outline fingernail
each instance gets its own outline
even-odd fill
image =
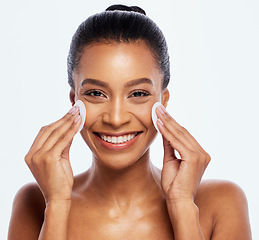
[[[75,123],[79,121],[80,117],[80,115],[76,116],[76,118],[74,120]]]
[[[157,119],[157,120],[163,127],[164,123],[160,120],[162,119]]]
[[[78,112],[79,108],[78,107],[74,107],[73,111],[72,112],[71,111],[72,115],[74,115]]]
[[[68,113],[72,113],[72,112],[74,109],[74,107],[72,107],[69,111]]]
[[[166,112],[166,110],[163,105],[160,105],[158,108],[158,109],[161,113],[162,114],[164,115]]]

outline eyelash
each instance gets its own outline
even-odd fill
[[[97,90],[92,90],[90,91],[85,93],[85,95],[93,97],[102,97],[100,95],[104,95],[102,96],[106,97],[101,91]],[[101,94],[98,96],[96,96],[92,94],[94,93],[97,94],[95,93]]]
[[[137,98],[146,97],[150,95],[150,93],[142,90],[138,90],[134,91],[133,93],[131,93],[130,97],[135,94],[138,93],[139,95],[139,93],[143,95],[141,96],[135,96],[135,98]]]
[[[97,98],[100,97],[105,97],[106,99],[106,97],[101,91],[97,90],[93,90],[86,92],[85,95]],[[133,98],[135,93],[136,94],[141,94],[141,96],[136,96],[134,97],[136,98],[146,97],[150,95],[150,93],[142,90],[137,90],[135,91],[130,94],[130,99],[132,96]],[[98,93],[98,96],[94,95]],[[104,96],[101,96],[102,95]]]

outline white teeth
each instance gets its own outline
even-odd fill
[[[112,139],[112,143],[117,143],[118,142],[118,138],[113,136]]]
[[[118,143],[122,143],[124,138],[121,136],[119,137],[118,138]]]
[[[111,136],[101,135],[100,137],[105,141],[110,143],[117,144],[123,143],[128,141],[131,140],[137,136],[137,133],[133,134],[130,134],[117,137],[115,136]]]

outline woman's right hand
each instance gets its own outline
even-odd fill
[[[78,130],[81,122],[81,118],[79,114],[79,110],[77,107],[73,107],[63,118],[49,125],[42,127],[25,158],[27,164],[35,178],[44,196],[46,204],[47,204],[51,201],[71,200],[73,183],[74,179],[72,170],[69,159],[69,151],[73,138]]]

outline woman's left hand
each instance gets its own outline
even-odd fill
[[[165,194],[166,200],[169,203],[175,203],[189,201],[194,201],[195,196],[202,177],[205,170],[211,159],[210,155],[205,151],[188,131],[177,123],[166,111],[164,107],[160,106],[156,111],[159,120],[157,123],[159,129],[163,137],[164,153],[164,157],[162,173],[162,187]],[[175,154],[175,149],[182,158],[178,159]]]

